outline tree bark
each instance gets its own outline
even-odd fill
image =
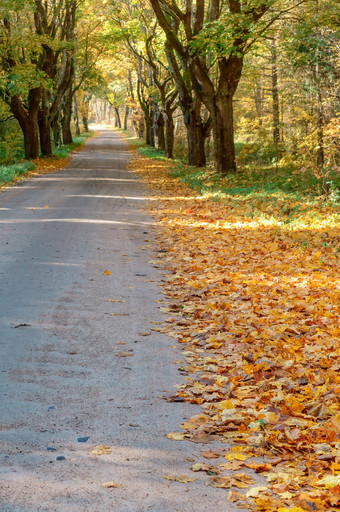
[[[212,114],[213,136],[214,157],[216,170],[220,173],[224,174],[236,170],[234,138],[233,117],[233,103],[231,95],[220,95],[215,110]]]
[[[115,107],[115,127],[119,127],[117,128],[121,129],[121,122],[120,115],[118,107]]]
[[[10,107],[13,114],[19,123],[23,133],[24,138],[25,158],[28,159],[36,159],[39,155],[39,147],[38,124],[38,114],[40,101],[42,92],[41,87],[29,90],[28,103],[28,113],[24,108],[19,97],[14,95],[10,99]]]
[[[128,128],[128,118],[130,110],[128,106],[126,105],[125,109],[124,122],[124,130],[127,130]]]
[[[278,81],[277,58],[276,40],[272,38],[271,45],[271,53],[272,75],[272,94],[273,116],[273,141],[276,149],[276,153],[278,153],[278,149],[280,142],[280,117],[279,104]]]
[[[42,155],[47,156],[51,156],[52,152],[51,130],[49,118],[49,95],[47,91],[43,89],[42,96],[41,107],[39,111],[38,119],[38,123],[40,139],[40,148]]]
[[[54,144],[56,147],[60,147],[62,139],[61,138],[61,130],[60,115],[59,110],[52,121],[51,125],[53,133]]]
[[[80,131],[79,120],[78,111],[78,107],[77,103],[76,94],[73,94],[73,115],[75,127],[75,133],[78,137],[79,136],[81,132]]]
[[[173,113],[172,109],[168,107],[166,110],[163,114],[164,121],[165,127],[165,131],[164,152],[166,157],[170,159],[174,158],[173,157],[174,143],[174,128]]]
[[[87,116],[84,115],[82,118],[82,120],[85,132],[89,132],[88,120]]]
[[[205,148],[205,144],[204,129],[202,124],[197,118],[195,111],[190,111],[184,120],[187,132],[188,152],[188,164],[193,166],[200,167],[204,167],[206,164]]]
[[[72,99],[73,95],[71,89],[68,89],[65,94],[64,103],[62,110],[63,113],[62,122],[63,144],[72,144],[73,140],[71,129],[72,109]]]

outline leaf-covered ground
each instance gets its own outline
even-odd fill
[[[201,405],[203,411],[182,425],[183,432],[168,434],[176,442],[184,438],[202,442],[219,438],[223,449],[215,453],[207,448],[192,467],[193,471],[206,471],[208,485],[226,488],[226,498],[244,508],[269,512],[338,510],[340,503],[340,450],[339,427],[340,362],[339,325],[340,302],[339,265],[339,211],[321,201],[304,208],[298,223],[290,225],[282,221],[282,207],[279,202],[262,202],[263,214],[251,218],[246,214],[260,198],[255,196],[217,202],[209,194],[201,195],[169,175],[170,163],[136,156],[130,165],[145,181],[150,192],[150,209],[158,221],[157,235],[159,242],[158,261],[168,272],[164,289],[169,300],[161,309],[169,314],[162,329],[181,343],[186,362],[180,370],[184,378],[171,400],[187,400]],[[264,478],[260,488],[249,475],[249,468]],[[291,210],[297,206],[292,198]],[[284,207],[289,210],[289,198]]]

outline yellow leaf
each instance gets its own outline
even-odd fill
[[[338,485],[340,485],[340,474],[336,475],[327,475],[321,479],[316,482],[316,485],[324,487],[328,489],[330,489],[337,486]]]
[[[112,273],[108,270],[104,270],[103,275],[109,275]]]
[[[230,453],[225,455],[225,458],[230,461],[233,460],[245,461],[248,458],[247,455],[240,453]]]
[[[256,486],[258,487],[253,487],[247,491],[246,496],[247,498],[252,497],[258,497],[259,495],[259,493],[268,491],[268,488],[264,486]]]
[[[238,501],[245,501],[245,496],[235,491],[230,491],[227,498],[229,502],[234,503]]]
[[[94,446],[91,452],[92,454],[97,455],[111,454],[111,449],[109,446],[105,445],[96,445],[98,446]]]
[[[175,482],[186,483],[193,482],[197,479],[193,479],[184,475],[174,475],[171,474],[167,475],[163,475],[163,478],[172,481],[177,481]]]
[[[112,481],[108,482],[104,483],[103,482],[102,487],[107,488],[117,488],[122,487],[123,484],[119,483],[116,483]]]
[[[216,404],[215,405],[216,408],[220,410],[231,409],[235,408],[234,407],[234,403],[230,400],[222,400],[224,401],[219,402]]]
[[[134,353],[132,352],[116,352],[113,354],[117,357],[125,357],[134,356]]]
[[[178,440],[176,441],[184,440],[185,436],[185,434],[184,433],[180,433],[173,432],[166,434],[166,436],[169,439]]]
[[[208,464],[204,463],[194,463],[190,468],[191,470],[195,472],[202,471],[209,471],[210,467]]]

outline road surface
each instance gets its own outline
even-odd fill
[[[130,158],[125,141],[116,133],[102,129],[99,136],[90,140],[64,170],[34,178],[0,192],[0,297],[1,473],[0,508],[2,512],[124,512],[229,511],[237,508],[227,503],[227,490],[204,487],[205,474],[190,472],[190,460],[196,462],[204,445],[166,439],[166,433],[180,430],[181,423],[197,411],[187,403],[168,403],[160,396],[174,392],[174,385],[182,383],[174,360],[181,356],[173,340],[151,329],[163,319],[157,303],[162,297],[159,284],[162,274],[152,263],[153,220],[143,212],[145,190],[136,176],[125,168]],[[168,474],[185,474],[198,480],[185,484],[166,480],[163,476]],[[101,484],[113,481],[121,487],[106,488]],[[108,447],[98,451],[97,445]]]

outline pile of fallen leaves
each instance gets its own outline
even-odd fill
[[[214,202],[211,197],[199,195],[168,175],[171,163],[136,156],[131,165],[147,185],[150,192],[150,208],[159,221],[157,232],[159,244],[158,262],[169,272],[164,287],[170,302],[162,310],[170,314],[162,331],[176,338],[182,344],[186,363],[180,368],[185,382],[169,400],[185,400],[201,405],[203,411],[182,425],[183,432],[168,434],[170,438],[205,442],[218,439],[227,444],[223,454],[225,461],[213,465],[205,459],[221,457],[221,453],[206,452],[201,461],[193,465],[192,470],[207,472],[207,485],[230,489],[228,499],[243,508],[267,512],[337,510],[340,505],[340,413],[339,409],[340,375],[339,313],[340,307],[339,260],[339,228],[333,208],[324,206],[322,222],[309,209],[298,227],[290,228],[280,222],[249,219],[235,203]],[[250,470],[260,474],[263,484],[256,487]],[[248,490],[245,494],[234,491],[234,487]]]

